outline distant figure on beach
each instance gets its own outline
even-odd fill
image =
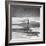
[[[29,19],[27,17],[26,22],[27,27],[24,27],[27,29],[24,31],[28,33],[29,31]]]

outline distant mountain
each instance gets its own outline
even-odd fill
[[[34,27],[32,28],[39,27],[40,27],[40,22],[31,21],[29,25],[29,27]]]

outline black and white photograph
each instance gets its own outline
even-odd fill
[[[44,12],[43,14],[44,8],[44,2],[43,4],[41,3],[42,4],[37,3],[39,4],[31,3],[25,3],[21,2],[23,3],[19,2],[10,2],[8,5],[8,42],[9,44],[20,43],[26,43],[31,42],[29,43],[33,43],[37,42],[35,43],[40,42],[44,43],[44,37],[43,39],[44,35],[43,37],[44,33],[43,29],[44,31],[44,27],[42,26],[44,26],[43,22],[44,22],[43,18]]]

